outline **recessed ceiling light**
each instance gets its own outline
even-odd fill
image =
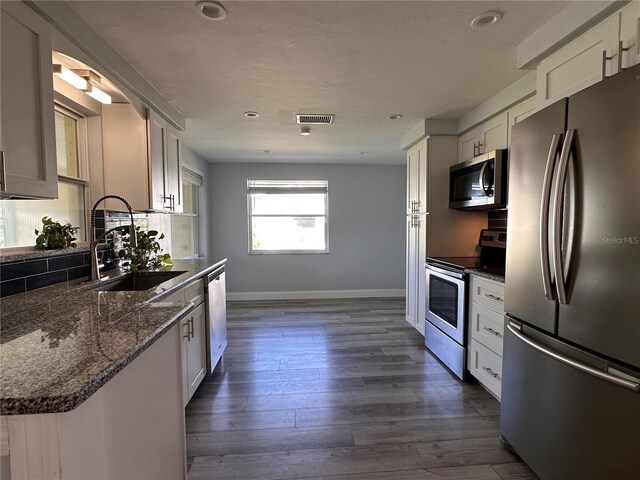
[[[300,135],[304,136],[308,136],[311,135],[310,128],[308,127],[302,127],[300,131]]]
[[[246,111],[245,113],[244,111],[244,116],[248,118],[257,118],[261,115],[257,112],[253,111]]]
[[[498,24],[502,17],[502,13],[491,11],[490,12],[486,12],[478,16],[472,20],[471,24],[472,28],[482,28],[493,25]]]
[[[360,155],[368,155],[369,153],[370,152],[362,151],[364,152],[360,152]]]
[[[262,153],[266,154],[270,154],[271,152],[271,150],[265,149],[266,150],[262,150]]]
[[[223,20],[226,16],[226,11],[223,6],[218,3],[210,1],[201,1],[196,4],[196,7],[200,15],[207,19],[215,21]]]
[[[388,118],[392,120],[395,120],[403,118],[403,115],[399,114],[393,114],[388,117]]]

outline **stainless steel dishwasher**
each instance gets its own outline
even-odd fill
[[[207,297],[206,304],[207,320],[206,324],[207,328],[207,365],[208,373],[212,373],[222,356],[227,345],[226,295],[225,280],[225,267],[223,265],[211,273],[207,277]]]

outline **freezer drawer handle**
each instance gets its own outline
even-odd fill
[[[594,368],[589,365],[585,364],[564,356],[541,345],[527,337],[519,331],[511,323],[506,326],[514,336],[536,350],[560,362],[589,374],[597,377],[601,379],[636,392],[640,392],[640,382],[630,381],[602,371]]]
[[[494,378],[499,378],[499,375],[492,370],[491,368],[482,366],[484,367],[481,367],[490,375]]]

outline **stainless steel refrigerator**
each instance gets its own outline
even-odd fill
[[[510,158],[505,307],[506,315],[500,429],[503,437],[542,480],[640,479],[640,66],[635,66],[544,109],[514,127]]]

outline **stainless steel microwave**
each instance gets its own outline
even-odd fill
[[[449,205],[450,209],[469,210],[481,210],[502,209],[506,207],[507,201],[507,150],[495,150],[476,157],[471,160],[450,167]]]

